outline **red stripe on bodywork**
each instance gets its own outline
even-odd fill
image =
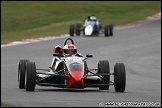
[[[67,87],[70,88],[84,88],[84,79],[83,75],[84,77],[84,72],[76,71],[72,71],[74,72],[69,72],[67,78]]]

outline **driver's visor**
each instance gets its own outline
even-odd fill
[[[77,52],[77,50],[75,49],[65,49],[64,52],[66,54],[76,54]]]

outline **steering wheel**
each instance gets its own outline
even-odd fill
[[[64,43],[64,47],[69,39],[74,46],[74,43],[72,39],[71,38],[67,38]]]

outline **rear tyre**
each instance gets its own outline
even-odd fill
[[[107,25],[104,27],[104,31],[105,37],[108,37],[109,35],[109,26]]]
[[[108,26],[109,30],[109,36],[113,36],[113,24],[109,24]]]
[[[125,67],[124,63],[116,63],[114,67],[114,87],[116,92],[124,92],[125,90],[126,78],[126,74]]]
[[[101,73],[105,74],[103,73],[107,74],[110,73],[109,62],[108,60],[100,60],[98,64],[98,74],[103,74]],[[109,84],[110,76],[111,75],[101,75],[104,77],[103,82],[103,84]],[[109,85],[103,85],[98,88],[101,90],[108,90],[109,89]]]
[[[25,84],[26,82],[25,87],[26,91],[34,91],[35,90],[35,86],[36,72],[36,66],[34,62],[27,62],[26,67],[26,73],[25,77],[26,75],[25,81],[26,79]]]
[[[75,28],[73,24],[72,25],[71,23],[69,32],[70,36],[74,36],[74,30]]]
[[[24,59],[19,61],[18,72],[18,78],[19,88],[21,89],[25,89],[25,73],[26,67],[26,63],[30,61],[28,60]]]
[[[106,25],[104,29],[105,35],[105,37],[112,36],[113,36],[113,24],[110,24]]]
[[[80,35],[81,25],[82,24],[77,23],[76,26],[76,35],[80,36],[78,35]]]

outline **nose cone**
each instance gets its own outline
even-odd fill
[[[91,35],[93,31],[93,29],[91,25],[88,25],[85,29],[85,35]]]
[[[70,72],[68,73],[67,82],[67,87],[70,88],[83,88],[84,86],[84,82],[83,75],[84,77],[84,72],[76,71],[72,71],[74,72]]]

